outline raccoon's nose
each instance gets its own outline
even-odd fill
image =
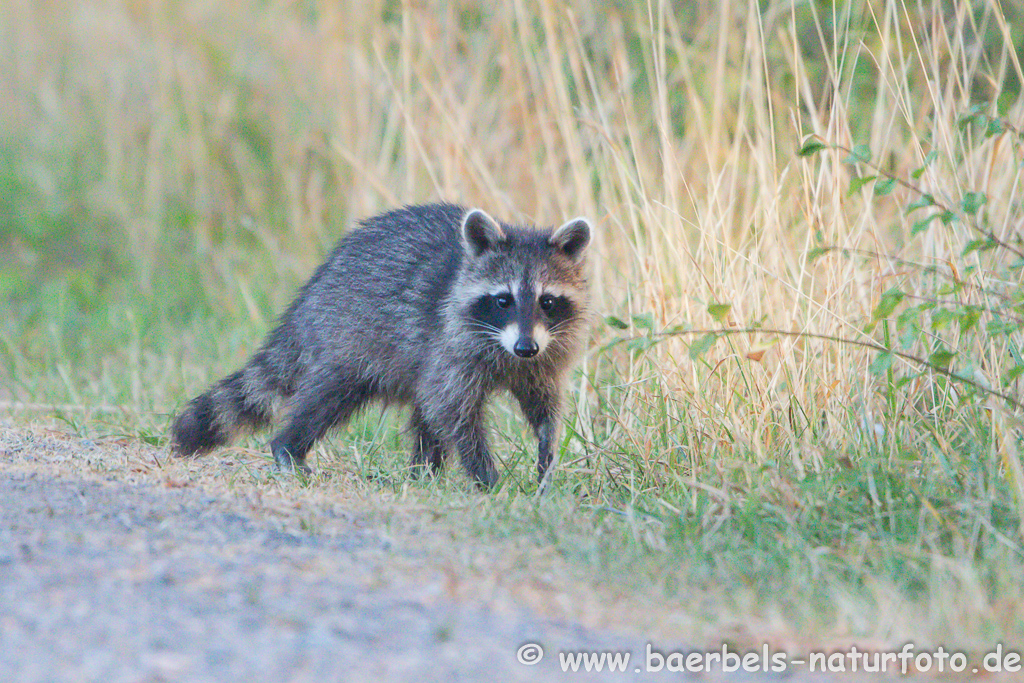
[[[515,355],[524,358],[534,357],[539,351],[539,346],[533,339],[525,337],[520,337],[516,342],[513,348]]]

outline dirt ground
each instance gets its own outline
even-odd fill
[[[665,670],[646,672],[646,641],[636,635],[550,616],[519,594],[485,577],[503,572],[501,567],[477,567],[473,573],[452,564],[459,551],[438,555],[429,533],[396,533],[366,511],[364,500],[317,496],[298,486],[230,489],[209,482],[230,482],[238,463],[229,458],[202,463],[162,460],[163,452],[125,440],[90,441],[53,431],[0,426],[0,678],[5,681],[479,681],[600,680],[857,681],[858,675],[744,673],[694,676]],[[632,652],[626,673],[562,672],[559,652]],[[518,662],[516,653],[533,642],[542,646],[546,655],[534,666]],[[678,643],[654,643],[661,653],[687,649]]]

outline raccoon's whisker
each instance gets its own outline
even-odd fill
[[[483,332],[490,336],[500,337],[501,330],[492,328],[484,327],[471,327],[470,330],[472,332]]]
[[[498,334],[501,334],[502,330],[497,327],[483,322],[477,321],[467,321],[466,326],[469,328],[473,328]]]
[[[472,329],[467,332],[479,338],[499,340],[500,338],[499,333],[488,330],[480,329]]]
[[[559,322],[554,325],[548,329],[549,334],[553,334],[563,328],[568,327],[572,320],[568,319]]]

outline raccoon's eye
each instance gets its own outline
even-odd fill
[[[512,295],[507,293],[503,293],[495,296],[495,302],[499,308],[504,309],[508,309],[512,305],[513,301]]]
[[[551,311],[554,306],[555,302],[554,297],[550,295],[543,295],[540,299],[539,303],[541,310],[547,312]]]

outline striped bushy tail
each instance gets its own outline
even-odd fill
[[[242,431],[250,431],[266,427],[273,418],[275,403],[284,396],[281,384],[269,361],[267,350],[263,349],[244,367],[221,380],[204,393],[191,400],[171,425],[171,447],[176,454],[184,456],[203,455],[220,446],[227,445]]]

